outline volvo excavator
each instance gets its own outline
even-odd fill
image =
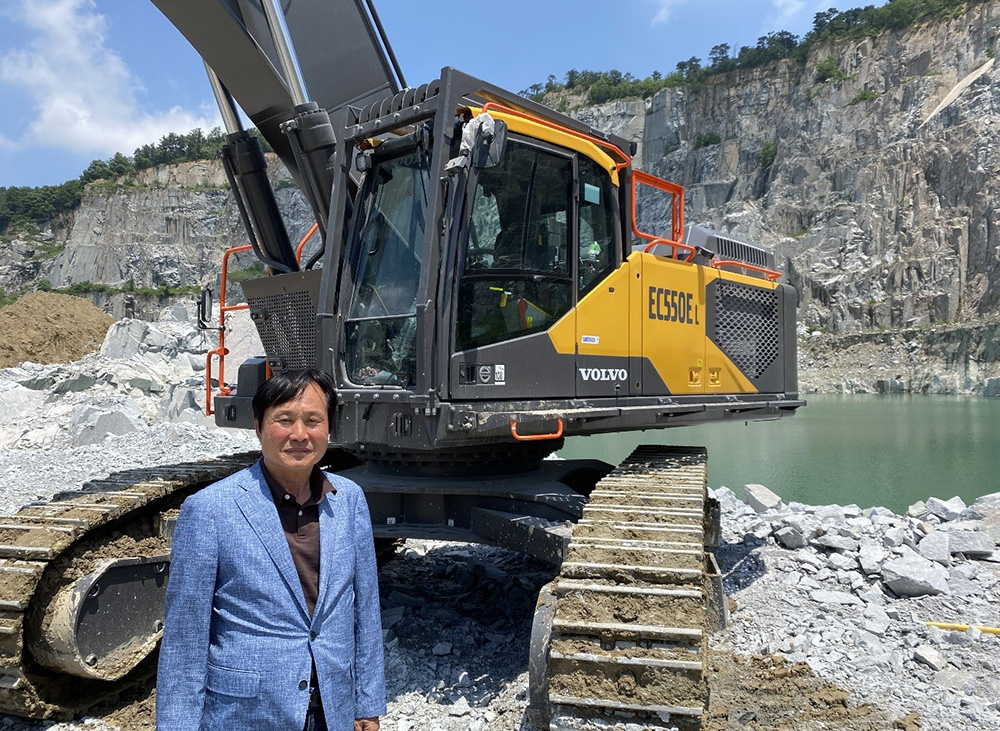
[[[640,447],[620,465],[546,459],[570,436],[785,417],[798,410],[795,347],[795,291],[781,282],[770,253],[705,228],[684,226],[684,188],[636,169],[634,144],[448,66],[426,84],[407,86],[371,0],[151,0],[201,54],[228,132],[223,159],[253,250],[270,275],[244,283],[246,301],[266,352],[239,365],[236,387],[222,386],[209,408],[221,426],[252,429],[251,398],[261,382],[283,370],[317,366],[331,373],[338,387],[338,406],[327,464],[364,487],[380,547],[411,537],[487,543],[522,551],[560,566],[557,578],[540,593],[530,647],[529,717],[538,728],[573,728],[623,720],[650,728],[697,728],[707,705],[706,638],[725,608],[709,548],[718,541],[718,507],[707,498],[705,451],[691,448]],[[22,509],[0,525],[0,711],[35,717],[65,717],[153,677],[173,522],[185,496],[255,460],[251,453],[203,463],[119,473]],[[258,137],[244,129],[240,109],[276,153],[312,207],[321,241],[307,261],[300,261],[276,204]],[[203,294],[200,322],[210,328],[211,295]]]

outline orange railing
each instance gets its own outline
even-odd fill
[[[686,252],[687,256],[684,260],[689,262],[693,260],[697,249],[681,242],[684,228],[684,187],[640,171],[632,171],[632,199],[631,222],[633,233],[638,237],[648,242],[645,252],[650,252],[658,245],[665,245],[671,247],[673,258],[681,259],[680,252]],[[671,234],[669,239],[640,231],[637,224],[637,187],[640,183],[672,196],[671,207]]]
[[[252,245],[245,245],[228,249],[224,255],[222,265],[218,338],[218,347],[209,351],[206,355],[206,399],[205,414],[210,417],[214,412],[212,405],[212,362],[213,356],[218,356],[218,378],[220,395],[227,395],[231,394],[231,389],[225,386],[224,375],[224,358],[229,352],[225,345],[225,321],[227,313],[238,310],[247,309],[249,305],[245,303],[232,306],[226,306],[226,296],[229,259],[231,255],[253,249]]]
[[[762,267],[735,260],[716,260],[712,260],[712,267],[716,269],[720,269],[725,266],[729,266],[741,268],[763,274],[768,281],[774,281],[782,276],[779,272]]]
[[[225,396],[232,394],[232,389],[226,386],[224,377],[225,369],[225,356],[229,354],[229,350],[225,346],[225,335],[226,317],[228,313],[249,308],[248,303],[226,306],[226,297],[229,260],[232,255],[253,249],[253,245],[244,245],[228,249],[223,256],[219,305],[218,347],[209,351],[206,355],[206,398],[205,413],[208,417],[214,414],[212,406],[212,362],[213,356],[218,356],[218,374],[219,394]],[[306,244],[318,229],[318,224],[314,224],[300,241],[296,249],[297,260],[301,262],[302,252]]]

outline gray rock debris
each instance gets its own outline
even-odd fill
[[[765,486],[757,484],[747,484],[744,488],[746,497],[746,501],[756,512],[761,513],[778,508],[783,505],[781,498]]]
[[[928,666],[935,671],[939,671],[945,668],[947,664],[942,654],[936,648],[929,646],[919,646],[914,651],[914,659]]]
[[[951,550],[951,541],[959,535],[985,549],[983,524],[991,507],[1000,507],[1000,493],[982,498],[968,510],[953,502],[952,520],[945,520],[925,507],[938,505],[933,499],[900,517],[882,507],[858,512],[854,506],[805,506],[794,503],[763,514],[737,502],[731,491],[718,491],[723,508],[723,532],[730,542],[717,551],[727,590],[737,604],[730,628],[710,639],[716,650],[782,654],[791,662],[806,662],[815,673],[850,690],[855,702],[869,702],[902,716],[917,711],[924,727],[1000,731],[1000,702],[994,690],[1000,687],[995,675],[1000,666],[1000,636],[976,631],[946,631],[927,626],[929,621],[1000,628],[1000,566]]]

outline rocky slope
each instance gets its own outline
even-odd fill
[[[49,286],[60,288],[83,284],[107,285],[87,294],[90,299],[117,317],[136,316],[152,319],[171,299],[127,291],[131,289],[172,287],[192,289],[208,285],[218,291],[222,255],[228,248],[247,244],[246,234],[220,160],[206,160],[147,169],[115,181],[102,181],[88,186],[67,230],[17,239],[2,245],[4,255],[0,270],[0,286],[9,291],[44,280]],[[269,174],[291,238],[296,243],[313,223],[310,209],[282,165],[272,156],[269,162]],[[255,261],[251,254],[242,254],[232,261],[231,269],[245,268]]]
[[[1000,26],[1000,3],[980,4],[954,20],[883,33],[873,40],[831,42],[814,47],[805,66],[790,60],[762,68],[712,77],[704,88],[664,89],[648,102],[619,102],[577,112],[582,119],[642,141],[642,166],[687,187],[687,222],[704,223],[777,252],[778,263],[801,294],[799,319],[810,329],[845,332],[964,320],[993,313],[1000,302],[998,204],[1000,161],[1000,73],[993,58]],[[817,64],[832,57],[844,78],[817,82]],[[777,145],[773,164],[765,168],[761,152],[770,143]],[[721,142],[696,148],[698,135],[717,135]]]

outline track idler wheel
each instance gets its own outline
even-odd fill
[[[169,555],[159,555],[154,557],[111,559],[98,562],[91,572],[58,590],[39,614],[40,618],[31,648],[34,659],[47,668],[82,678],[107,681],[119,680],[136,667],[155,647],[162,635],[164,602],[169,570]]]

